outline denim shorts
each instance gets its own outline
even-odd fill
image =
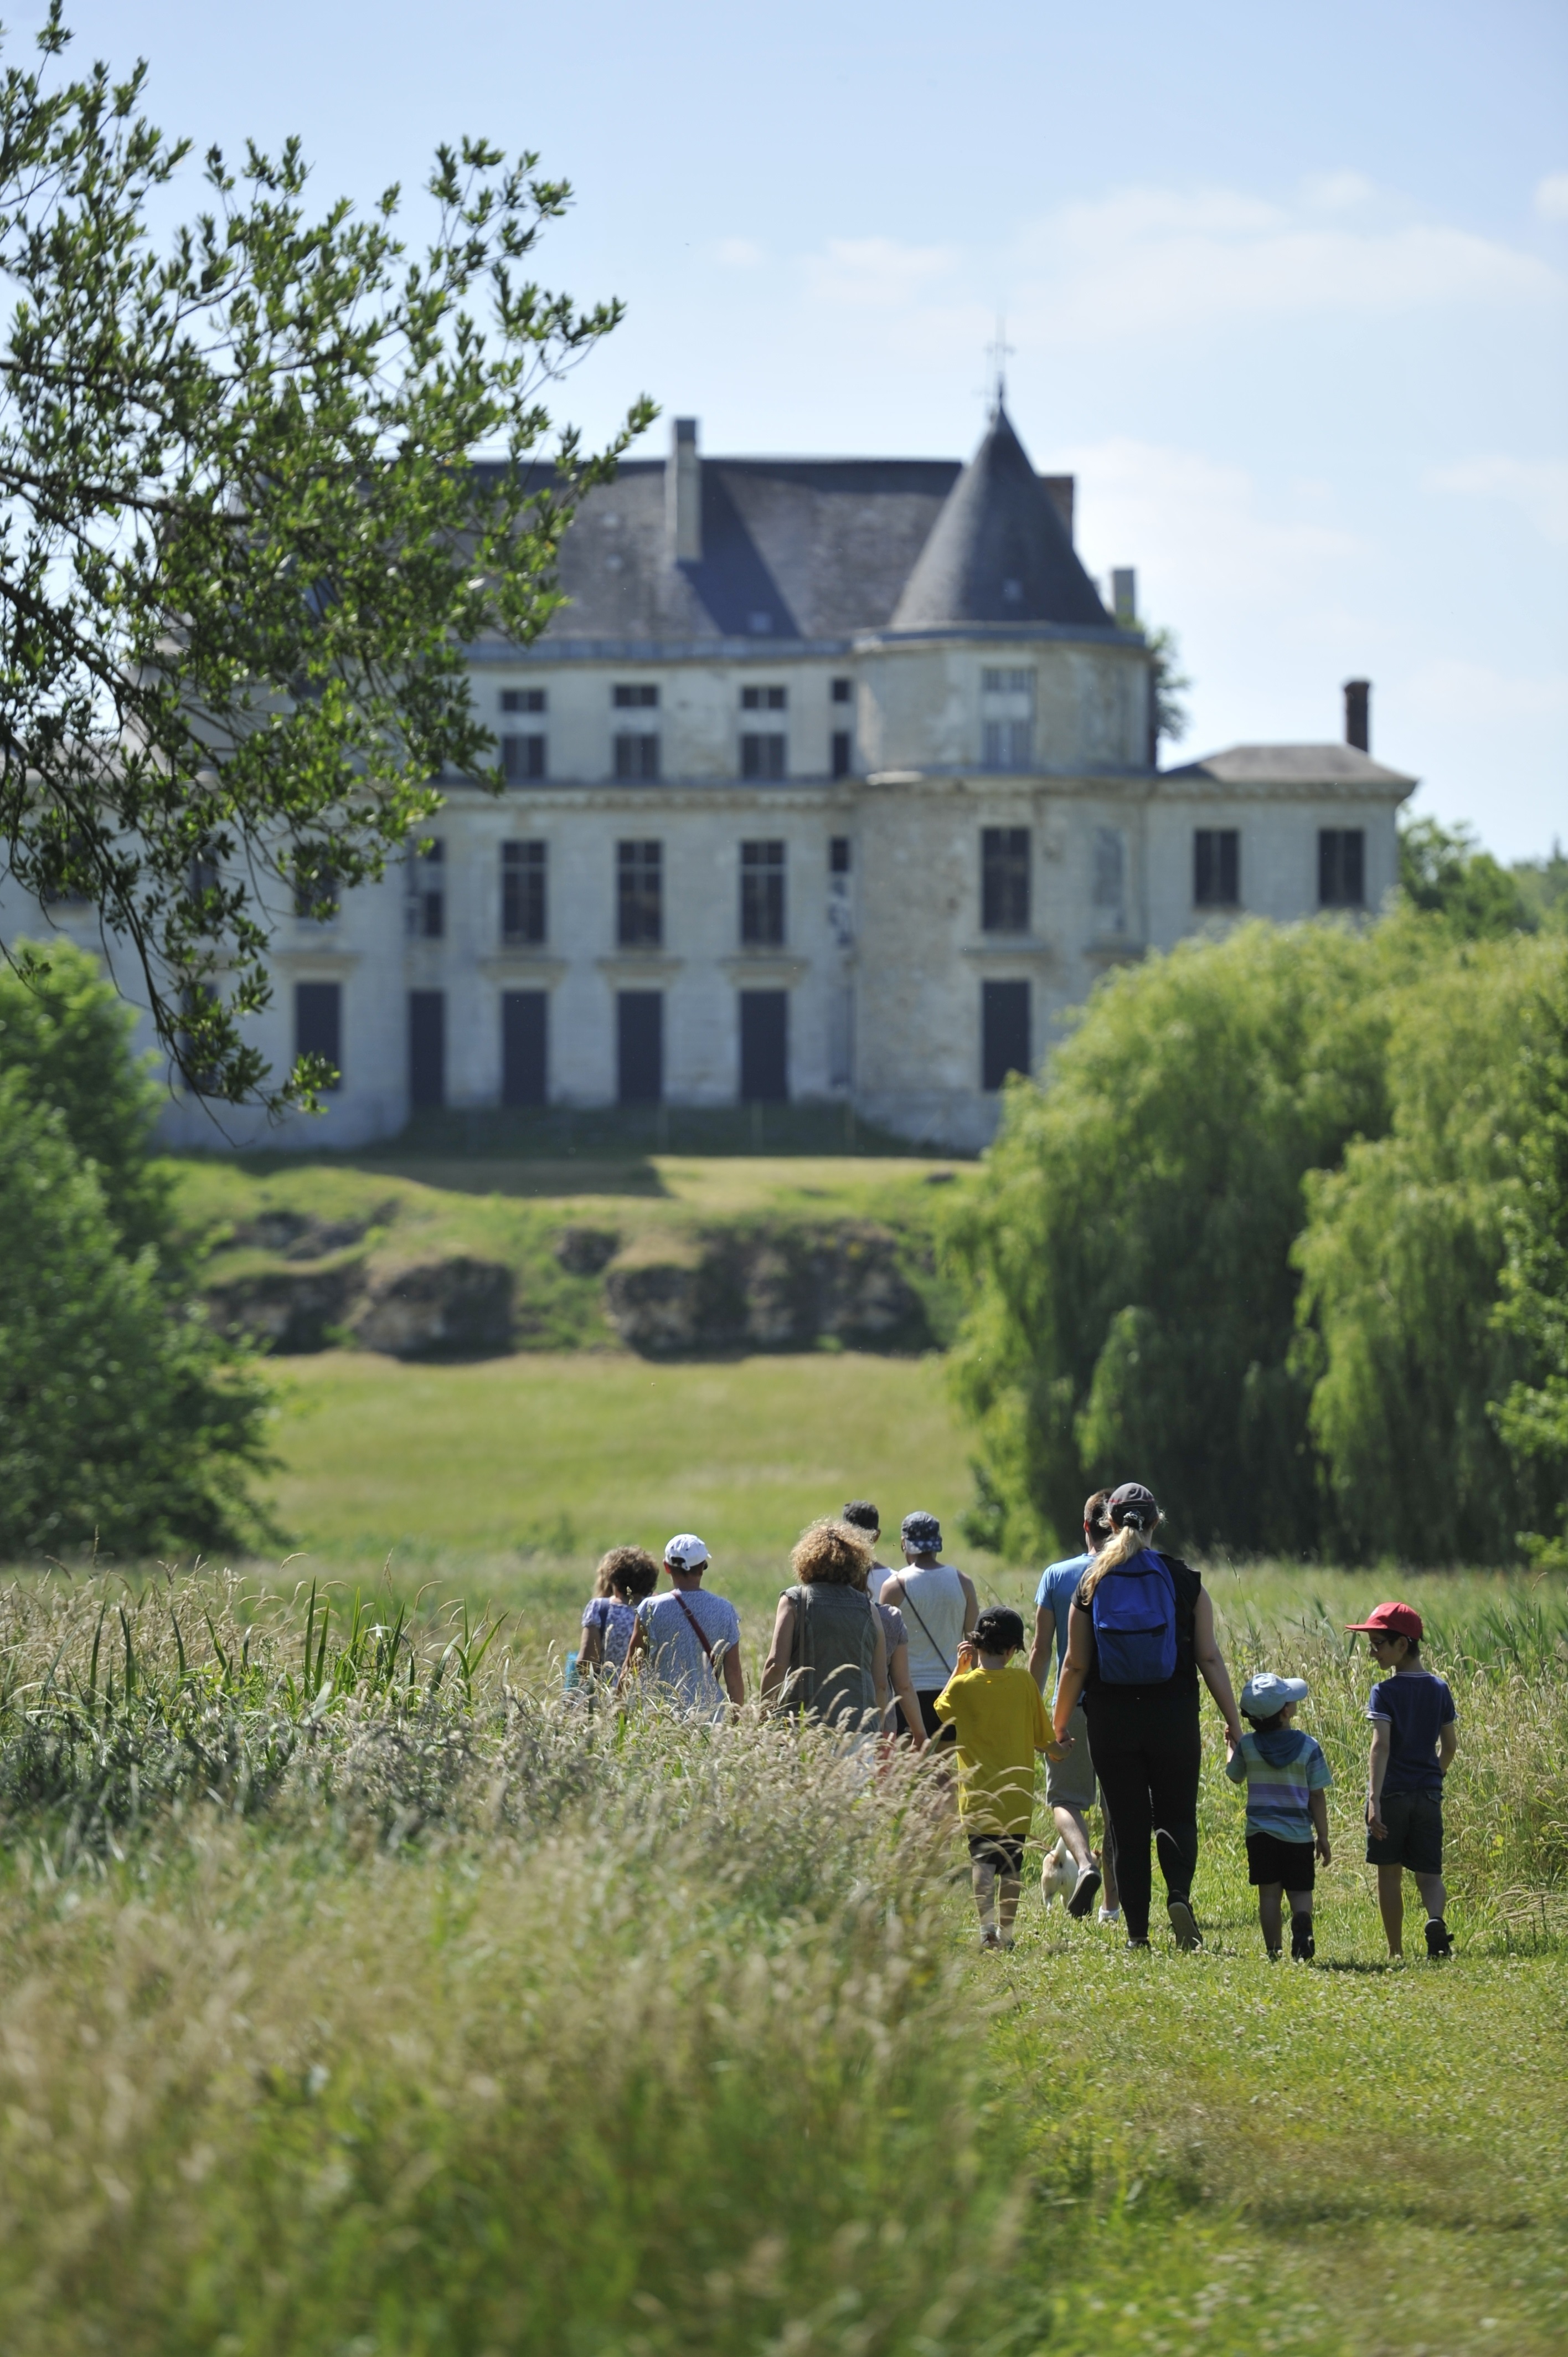
[[[1382,1795],[1380,1818],[1387,1829],[1387,1838],[1380,1842],[1368,1834],[1365,1856],[1369,1864],[1400,1866],[1419,1874],[1441,1874],[1443,1863],[1442,1791],[1423,1789]]]

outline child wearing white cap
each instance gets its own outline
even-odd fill
[[[1262,1671],[1248,1681],[1240,1695],[1240,1711],[1251,1727],[1230,1749],[1226,1772],[1230,1781],[1247,1785],[1246,1840],[1250,1884],[1258,1889],[1260,1921],[1271,1962],[1282,1953],[1282,1892],[1287,1894],[1292,1913],[1292,1961],[1310,1962],[1314,1954],[1313,1906],[1316,1862],[1331,1863],[1326,1791],[1333,1778],[1317,1741],[1291,1724],[1296,1707],[1310,1693],[1306,1682]]]

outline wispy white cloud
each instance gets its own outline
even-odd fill
[[[1542,218],[1552,221],[1568,221],[1568,171],[1559,171],[1545,176],[1539,181],[1534,193],[1535,209]]]
[[[1022,351],[1047,351],[1212,328],[1225,322],[1325,315],[1387,317],[1424,308],[1552,304],[1568,293],[1568,282],[1541,257],[1449,222],[1420,218],[1362,175],[1347,169],[1308,181],[1288,203],[1227,188],[1125,187],[1098,199],[1067,205],[1024,227],[990,253],[977,253],[952,243],[914,245],[886,236],[835,239],[800,264],[807,299],[900,323],[897,339],[905,353],[974,327],[1003,303],[1010,338]]]
[[[1568,547],[1568,461],[1554,459],[1527,460],[1492,453],[1434,470],[1429,479],[1434,489],[1453,493],[1498,499],[1518,509],[1550,543]]]

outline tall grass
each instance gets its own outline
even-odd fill
[[[827,1739],[754,1715],[712,1728],[659,1712],[573,1706],[521,1675],[505,1627],[451,1609],[269,1594],[223,1579],[0,1591],[0,2346],[20,2357],[471,2356],[513,2351],[533,2357],[976,2357],[1007,2349],[1144,2347],[1145,2328],[1112,2298],[1122,2273],[1203,2315],[1219,2212],[1179,2239],[1144,2217],[1154,2183],[1171,2219],[1196,2166],[1133,2158],[1133,2100],[1117,2085],[1089,2112],[1064,2056],[1076,2029],[1136,2061],[1178,2002],[1182,2069],[1290,1991],[1227,2009],[1224,1949],[1147,1986],[1103,1943],[1027,1919],[1044,1976],[1037,2007],[973,1980],[951,1845],[919,1770],[879,1772]],[[1551,1911],[1567,1882],[1568,1667],[1562,1622],[1545,1609],[1447,1631],[1434,1662],[1455,1684],[1465,1744],[1450,1806],[1455,1874],[1477,1947],[1518,1945],[1509,1889]],[[1236,1671],[1262,1658],[1312,1679],[1309,1710],[1353,1817],[1369,1671],[1325,1617],[1309,1612],[1232,1637]],[[1254,2244],[1247,2296],[1209,2347],[1262,2346],[1280,2260]],[[1240,1804],[1210,1753],[1203,1802],[1211,1856],[1237,1849]],[[1039,2254],[1070,2214],[1086,2280],[1069,2298]],[[1335,2045],[1387,2044],[1392,2018],[1374,1993]],[[1301,1978],[1314,2007],[1360,2007],[1366,1983]],[[1293,2347],[1363,2346],[1307,2330]]]

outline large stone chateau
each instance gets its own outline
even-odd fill
[[[565,544],[561,584],[571,600],[534,648],[484,642],[470,649],[475,702],[501,743],[505,796],[452,785],[428,855],[347,899],[330,923],[284,912],[274,940],[275,1000],[258,1034],[275,1067],[313,1048],[340,1066],[341,1080],[310,1140],[344,1146],[396,1133],[416,1108],[838,1099],[916,1140],[963,1148],[991,1135],[1004,1075],[1038,1062],[1058,1019],[1108,967],[1246,910],[1278,919],[1376,906],[1396,880],[1395,811],[1414,782],[1368,758],[1365,686],[1351,683],[1346,743],[1238,748],[1162,772],[1155,765],[1151,672],[1130,573],[1113,576],[1110,611],[1073,549],[1073,479],[1037,476],[1001,404],[972,462],[704,457],[694,420],[676,420],[668,458],[634,460],[586,500]],[[208,1111],[176,1099],[165,1122],[171,1142],[212,1143]],[[253,1136],[299,1143],[296,1126]]]

